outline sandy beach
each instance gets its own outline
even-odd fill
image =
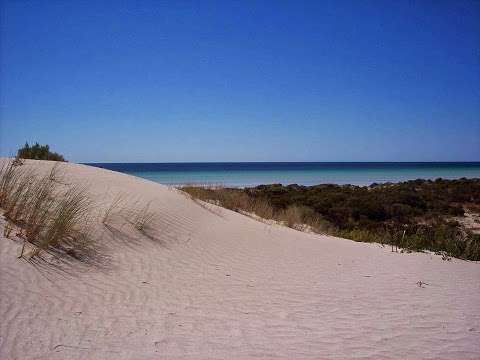
[[[121,193],[129,202],[149,202],[158,216],[151,232],[146,236],[119,221],[108,227],[99,222],[93,229],[106,257],[100,266],[72,265],[65,269],[16,258],[22,246],[22,240],[2,238],[0,242],[0,359],[348,359],[479,359],[480,350],[480,264],[454,259],[448,261],[429,253],[393,253],[389,247],[306,233],[275,224],[268,224],[214,205],[195,202],[179,190],[125,174],[68,162],[61,166],[66,183],[86,185],[95,205],[95,210],[101,212]],[[47,173],[53,164],[45,161],[26,161],[25,166]],[[4,233],[5,219],[0,216],[0,234]]]

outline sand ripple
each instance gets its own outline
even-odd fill
[[[88,182],[99,203],[104,203],[120,191],[151,201],[160,216],[151,237],[143,238],[133,231],[117,228],[106,230],[100,227],[98,231],[111,257],[109,269],[79,269],[77,276],[27,263],[16,258],[21,243],[0,238],[0,359],[267,359],[479,359],[480,350],[480,264],[452,259],[450,263],[428,254],[398,254],[376,245],[302,233],[275,225],[270,226],[224,209],[208,210],[172,189],[140,179],[100,169],[68,163],[67,173],[71,181]],[[423,287],[416,285],[420,280],[428,284]]]

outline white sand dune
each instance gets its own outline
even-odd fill
[[[236,213],[210,205],[210,209],[201,206],[175,189],[123,174],[77,164],[64,164],[67,182],[87,183],[99,210],[120,192],[140,201],[150,201],[160,217],[149,239],[127,226],[108,228],[99,224],[96,233],[110,258],[107,269],[76,265],[71,269],[76,275],[17,259],[22,242],[0,238],[0,359],[350,359],[480,359],[480,264],[453,259],[449,263],[432,254],[399,254],[377,244],[368,244],[299,232],[282,226],[266,224]],[[27,165],[46,171],[52,163],[29,161]],[[0,218],[0,229],[3,233],[4,220]],[[426,283],[423,288],[417,285],[418,280]]]

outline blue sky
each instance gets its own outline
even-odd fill
[[[24,141],[46,143],[73,161],[135,162],[230,161],[480,161],[480,1],[215,1],[0,1],[2,6],[0,72],[0,154],[11,155]]]

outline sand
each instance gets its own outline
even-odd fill
[[[17,259],[22,241],[0,238],[0,359],[365,359],[480,359],[480,264],[456,259],[445,261],[439,256],[426,253],[403,254],[392,252],[389,247],[300,232],[278,225],[270,225],[213,205],[200,205],[175,189],[124,174],[77,164],[64,164],[63,168],[68,183],[87,183],[99,211],[120,192],[139,202],[150,200],[159,218],[148,238],[129,226],[121,226],[120,222],[109,229],[98,223],[95,233],[110,258],[104,267],[86,267],[80,264],[71,265],[70,272]],[[50,168],[51,162],[28,161],[26,165],[44,171]],[[3,235],[4,220],[0,217],[0,230]]]

